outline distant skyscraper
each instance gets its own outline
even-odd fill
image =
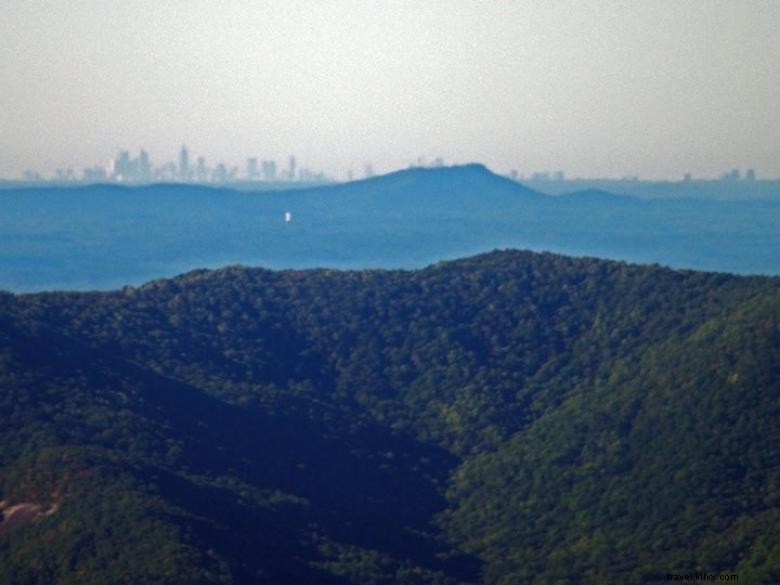
[[[148,153],[142,149],[139,154],[138,161],[138,180],[142,182],[147,182],[151,181],[152,175],[152,170],[150,161]]]
[[[179,161],[178,178],[183,181],[189,180],[190,176],[189,158],[189,154],[187,149],[185,145],[182,145],[179,155]]]
[[[113,162],[111,175],[112,179],[121,182],[132,180],[132,166],[129,153],[128,151],[121,151],[118,156]]]
[[[229,178],[229,171],[224,163],[219,163],[213,171],[212,178],[214,182],[223,184],[228,182]]]
[[[262,163],[262,171],[264,180],[271,182],[277,180],[277,166],[274,160],[264,160]]]
[[[209,178],[209,171],[204,157],[199,157],[197,160],[197,165],[195,171],[197,181],[203,183],[208,182]]]
[[[257,179],[259,175],[258,170],[258,162],[257,158],[248,158],[246,166],[246,178],[251,181],[253,181]]]
[[[296,174],[297,162],[295,156],[290,156],[289,161],[288,180],[292,181],[296,180]]]
[[[366,164],[364,168],[364,174],[365,178],[370,178],[374,176],[374,172],[373,168],[371,164]]]

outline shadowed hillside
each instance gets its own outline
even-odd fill
[[[417,271],[274,271],[236,267],[199,271],[109,293],[51,293],[0,297],[0,385],[2,402],[0,500],[56,511],[0,531],[0,580],[11,583],[85,582],[386,583],[646,583],[664,580],[667,572],[736,572],[744,583],[775,583],[780,575],[780,434],[780,282],[775,278],[748,278],[507,250],[440,264]]]

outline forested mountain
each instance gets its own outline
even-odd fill
[[[780,279],[697,272],[505,250],[412,271],[275,271],[237,267],[199,271],[116,292],[0,295],[0,583],[437,583],[665,583],[667,572],[735,572],[743,583],[780,583]]]
[[[350,269],[383,268],[417,269],[442,260],[459,258],[499,248],[518,248],[744,274],[780,275],[780,200],[724,201],[683,199],[645,200],[593,190],[562,196],[549,196],[494,174],[480,164],[453,167],[410,169],[351,183],[285,191],[245,192],[194,185],[154,185],[135,187],[107,185],[67,188],[33,188],[0,191],[0,288],[21,293],[59,289],[111,289],[197,269],[239,264],[281,269],[326,268]]]

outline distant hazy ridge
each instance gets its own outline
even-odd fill
[[[9,190],[0,192],[0,287],[21,292],[55,288],[106,289],[172,275],[196,268],[239,264],[283,268],[330,267],[334,268],[397,267],[410,268],[498,248],[523,248],[717,271],[780,274],[780,201],[641,200],[592,190],[563,196],[548,196],[493,174],[479,164],[439,169],[412,169],[352,183],[287,191],[242,192],[191,185],[157,185],[130,188],[111,186]],[[292,222],[284,222],[284,213],[291,212]]]

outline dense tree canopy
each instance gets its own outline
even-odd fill
[[[737,572],[741,582],[780,583],[780,281],[509,251],[434,265],[421,271],[271,271],[236,267],[193,273],[111,293],[53,293],[0,297],[0,499],[9,504],[36,503],[43,512],[32,521],[0,524],[0,581],[12,583],[87,582],[448,583],[647,583],[674,571]]]

